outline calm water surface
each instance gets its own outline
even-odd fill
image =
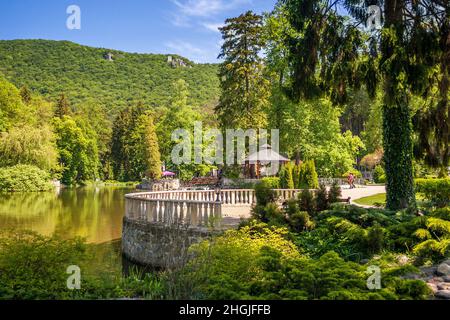
[[[57,191],[45,193],[30,193],[0,194],[0,230],[31,230],[43,235],[49,236],[54,234],[64,238],[84,237],[88,243],[92,244],[96,254],[96,261],[91,262],[100,270],[113,268],[116,272],[122,268],[122,261],[120,249],[120,242],[125,202],[124,195],[135,190],[131,188],[111,187],[86,187],[74,189],[61,189]]]

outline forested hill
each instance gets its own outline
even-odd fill
[[[184,58],[174,55],[174,64],[169,63],[167,55],[126,53],[121,51],[83,46],[68,41],[20,40],[6,41],[2,40],[0,44],[0,71],[13,83],[18,87],[25,85],[34,92],[55,101],[63,92],[69,99],[71,104],[75,106],[81,102],[90,100],[96,101],[106,106],[111,113],[125,106],[140,101],[151,107],[166,106],[171,96],[172,83],[176,80],[183,79],[189,84],[190,104],[198,107],[211,106],[219,97],[219,81],[217,75],[217,65],[211,64],[196,64]]]

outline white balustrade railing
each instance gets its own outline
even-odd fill
[[[186,200],[163,198],[157,199],[150,195],[145,193],[139,194],[134,194],[126,195],[125,214],[128,219],[134,220],[138,220],[146,222],[156,222],[168,225],[181,224],[197,227],[203,226],[203,227],[220,225],[221,215],[221,202]]]
[[[196,227],[199,226],[215,226],[220,225],[220,221],[222,217],[222,208],[229,206],[250,206],[256,203],[255,189],[228,189],[220,191],[220,195],[213,190],[184,190],[134,193],[126,195],[125,215],[128,219],[167,224],[167,225],[178,224],[184,224]],[[279,201],[285,201],[296,197],[302,191],[297,189],[274,189],[274,190]]]

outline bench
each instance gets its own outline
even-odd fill
[[[337,201],[338,203],[342,203],[351,204],[351,197],[347,197],[349,198],[338,198]]]

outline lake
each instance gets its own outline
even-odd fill
[[[122,221],[124,214],[125,200],[124,195],[134,191],[134,188],[116,187],[85,187],[70,189],[59,189],[53,192],[37,193],[22,193],[0,194],[0,230],[31,230],[43,235],[50,236],[54,234],[64,238],[84,237],[91,246],[95,252],[95,258],[91,267],[101,272],[106,270],[110,272],[121,272],[123,263],[128,267],[128,262],[123,261],[121,253],[121,243]]]

